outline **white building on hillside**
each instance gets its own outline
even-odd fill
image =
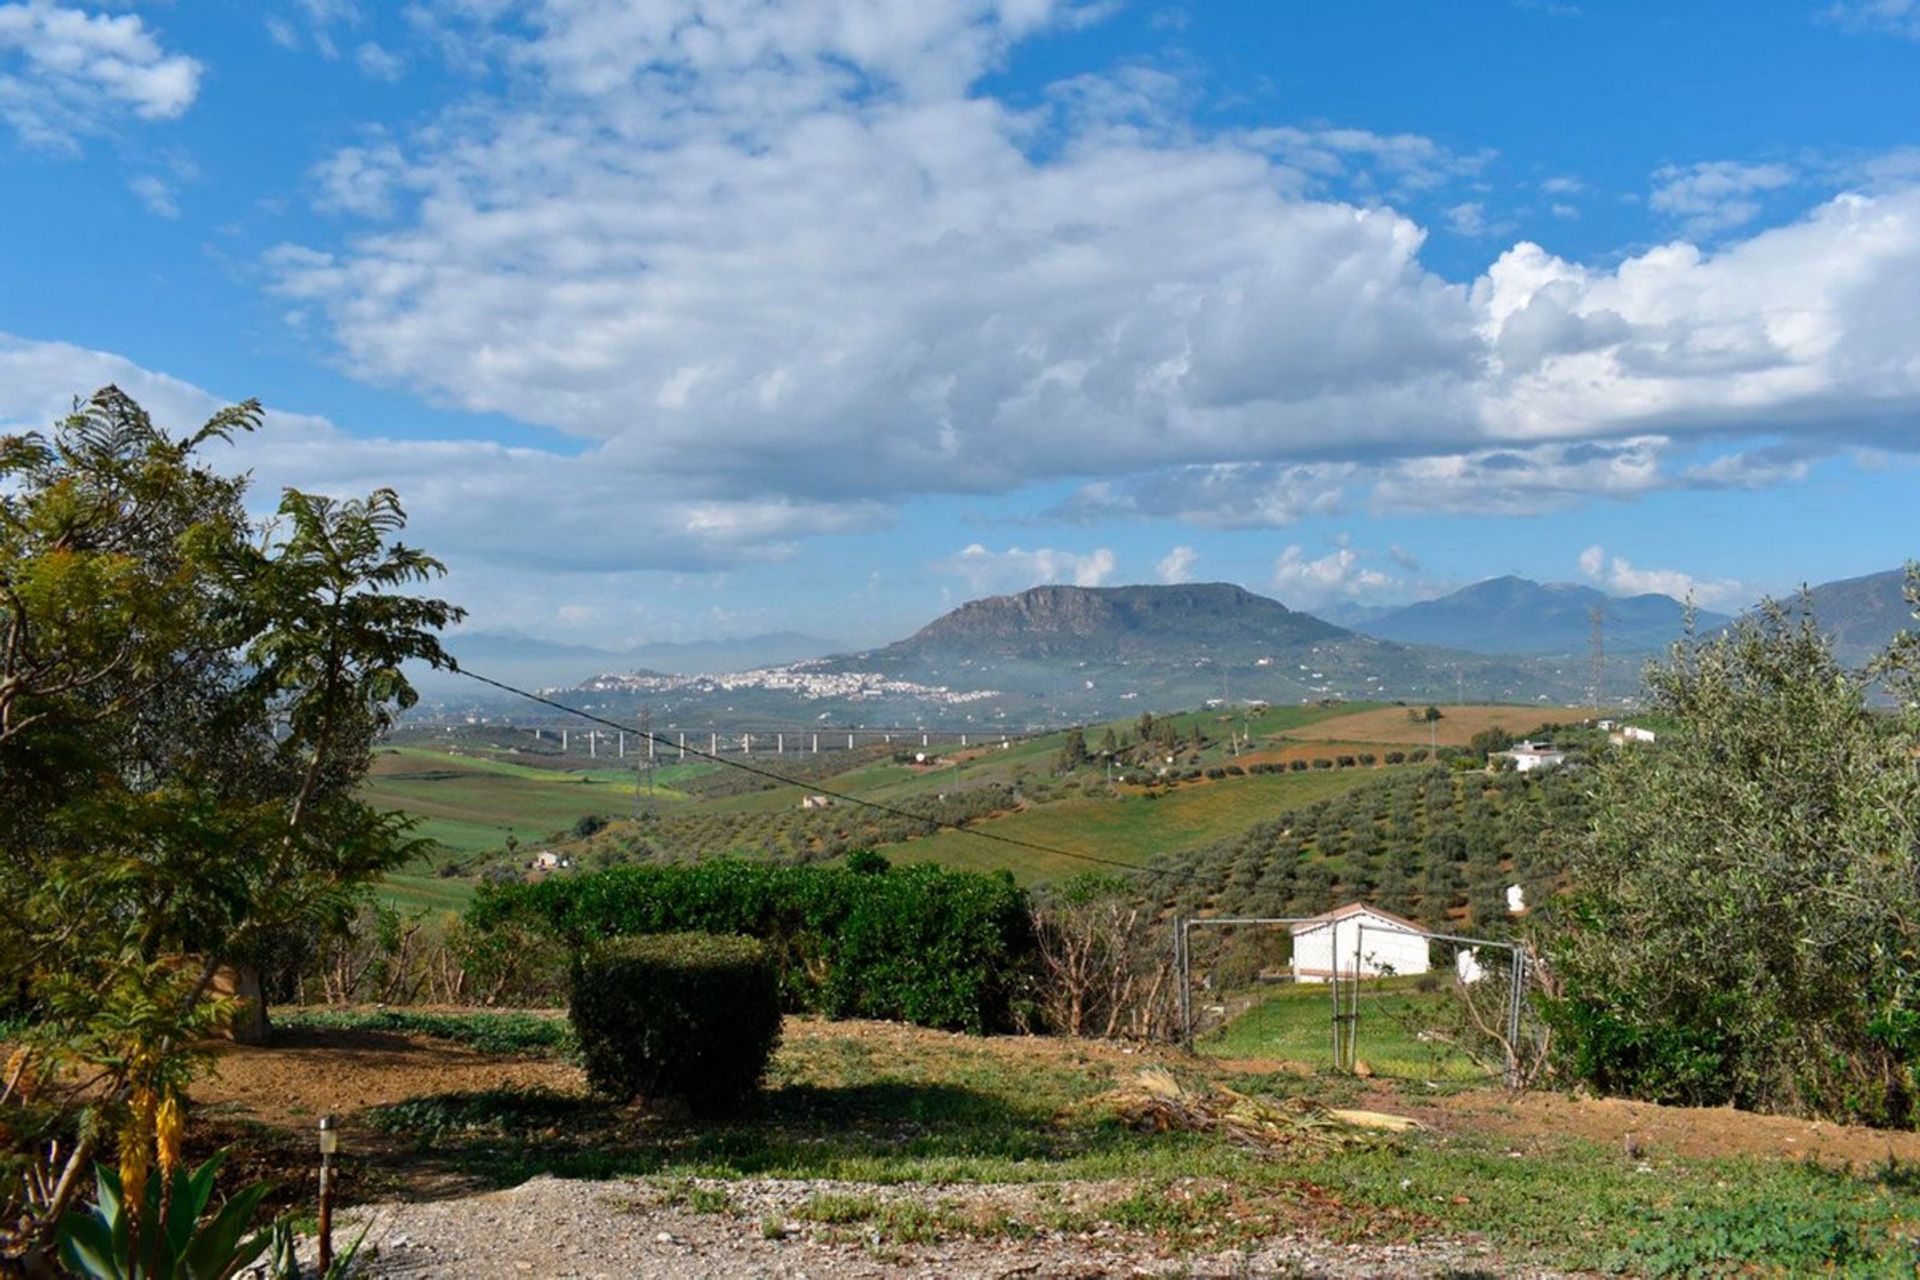
[[[1418,924],[1403,917],[1357,901],[1291,926],[1293,950],[1292,971],[1296,982],[1324,982],[1336,972],[1342,978],[1421,974],[1430,968],[1428,937]]]
[[[1528,772],[1539,769],[1554,767],[1565,763],[1567,754],[1548,743],[1523,741],[1504,752],[1492,753],[1496,756],[1512,760],[1517,772]]]

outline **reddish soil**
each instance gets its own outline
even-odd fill
[[[1463,1130],[1504,1135],[1521,1147],[1544,1136],[1586,1138],[1624,1151],[1630,1133],[1637,1149],[1649,1156],[1720,1157],[1740,1155],[1794,1159],[1815,1158],[1824,1163],[1866,1166],[1895,1157],[1904,1161],[1920,1160],[1920,1133],[1883,1130],[1743,1112],[1728,1108],[1683,1108],[1615,1099],[1577,1097],[1545,1092],[1512,1096],[1496,1091],[1475,1091],[1433,1100],[1411,1109],[1405,1096],[1379,1098],[1381,1109],[1401,1109],[1444,1131]]]
[[[1358,741],[1406,746],[1428,746],[1432,737],[1440,745],[1465,746],[1474,734],[1495,726],[1516,734],[1529,732],[1546,722],[1573,723],[1601,714],[1592,708],[1575,707],[1492,705],[1457,705],[1442,707],[1442,718],[1431,730],[1426,722],[1409,720],[1407,708],[1396,706],[1338,716],[1286,731],[1286,736],[1300,741]]]
[[[584,1091],[580,1070],[563,1062],[491,1056],[430,1038],[369,1031],[281,1030],[269,1046],[218,1045],[215,1049],[216,1072],[192,1086],[194,1102],[278,1127],[307,1127],[321,1114],[342,1114],[426,1095],[477,1090],[544,1088],[564,1092]]]

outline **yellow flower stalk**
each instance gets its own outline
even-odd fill
[[[153,1155],[152,1144],[157,1106],[157,1101],[151,1089],[141,1088],[134,1091],[130,1103],[127,1123],[121,1134],[120,1151],[120,1174],[125,1201],[136,1207],[144,1203],[144,1194]]]
[[[163,1177],[170,1177],[175,1168],[180,1164],[185,1128],[184,1110],[176,1093],[169,1092],[159,1105],[155,1118],[155,1136],[159,1166]]]

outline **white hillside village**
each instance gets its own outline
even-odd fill
[[[1001,697],[999,691],[988,689],[959,691],[946,686],[930,686],[869,672],[830,672],[817,669],[813,664],[801,663],[730,673],[668,674],[602,674],[582,683],[578,688],[592,692],[625,694],[708,693],[762,690],[790,693],[809,700],[844,699],[856,701],[905,696],[941,706],[960,706]]]

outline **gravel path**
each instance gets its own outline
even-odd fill
[[[1509,1266],[1475,1243],[1442,1240],[1410,1245],[1340,1245],[1297,1237],[1273,1238],[1248,1249],[1169,1257],[1148,1238],[1103,1227],[1081,1235],[1042,1231],[1024,1239],[966,1235],[921,1244],[884,1240],[869,1220],[823,1223],[798,1217],[831,1202],[865,1207],[910,1211],[930,1207],[987,1221],[1001,1214],[1065,1209],[1110,1200],[1126,1190],[1109,1184],[926,1187],[769,1180],[661,1184],[636,1181],[580,1182],[541,1176],[510,1190],[459,1199],[369,1206],[345,1216],[349,1224],[372,1220],[363,1257],[371,1277],[563,1277],[585,1280],[667,1277],[683,1280],[760,1277],[806,1280],[870,1278],[1155,1277],[1421,1277],[1479,1275],[1545,1277],[1555,1273]],[[358,1226],[336,1227],[336,1242],[351,1241]]]

